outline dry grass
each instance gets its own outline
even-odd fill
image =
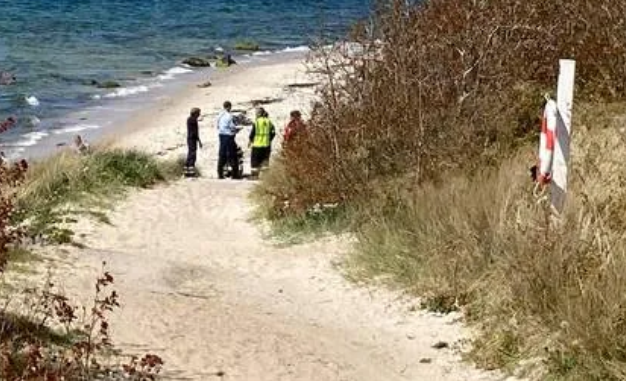
[[[356,276],[383,278],[392,284],[427,296],[426,306],[442,310],[463,306],[470,321],[483,329],[474,346],[473,359],[486,368],[514,366],[524,359],[544,360],[546,380],[626,380],[626,240],[626,166],[626,131],[619,131],[626,114],[623,102],[626,85],[626,0],[575,0],[564,3],[530,0],[483,1],[430,0],[411,6],[403,1],[382,2],[372,28],[357,27],[351,39],[359,42],[365,54],[347,54],[339,50],[321,50],[312,66],[325,77],[319,103],[314,110],[307,134],[282,154],[285,165],[275,166],[257,190],[267,216],[276,221],[308,220],[317,205],[337,204],[360,240],[352,268]],[[577,59],[574,165],[567,210],[559,224],[551,223],[544,205],[533,198],[528,169],[535,159],[532,144],[538,132],[543,92],[554,88],[560,58]],[[308,229],[305,222],[290,227]]]
[[[603,129],[597,123],[608,109],[585,110],[584,106],[579,109],[575,150],[573,185],[565,214],[559,223],[550,223],[546,209],[533,195],[524,157],[503,163],[499,171],[473,176],[452,176],[442,185],[413,189],[387,184],[378,197],[363,209],[369,222],[359,229],[359,247],[351,267],[361,279],[383,276],[393,284],[427,297],[428,305],[440,308],[450,304],[463,305],[470,321],[483,329],[475,344],[472,358],[487,369],[518,365],[519,360],[537,358],[545,360],[545,379],[574,380],[622,380],[626,372],[626,337],[623,332],[626,316],[626,247],[623,211],[626,200],[626,170],[621,162],[626,156],[626,145],[618,136],[614,123]]]
[[[106,222],[106,216],[102,211],[109,208],[112,201],[121,196],[130,188],[145,188],[177,177],[182,174],[182,163],[167,161],[161,161],[148,154],[137,151],[116,149],[103,147],[86,156],[75,155],[71,152],[65,152],[51,157],[42,162],[33,164],[17,194],[16,211],[13,217],[13,223],[27,225],[28,236],[42,238],[54,242],[67,243],[71,241],[72,231],[65,226],[75,221],[77,214],[89,215]]]
[[[497,166],[500,160],[534,137],[541,113],[544,92],[555,89],[559,58],[577,59],[577,100],[618,100],[624,97],[626,44],[626,0],[575,0],[564,4],[535,0],[478,1],[468,0],[428,0],[412,6],[403,1],[383,1],[373,25],[356,27],[351,37],[358,45],[352,44],[353,49],[318,49],[310,68],[323,78],[320,101],[309,122],[309,133],[286,154],[288,180],[280,191],[290,203],[289,214],[300,214],[319,203],[347,203],[358,198],[367,198],[371,182],[410,173],[416,184],[439,180],[451,171],[477,172],[488,166]]]

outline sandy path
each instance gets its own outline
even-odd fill
[[[193,89],[177,100],[169,100],[137,116],[130,124],[143,127],[120,143],[167,156],[184,154],[184,120],[191,106],[201,106],[210,116],[201,125],[205,149],[200,152],[198,165],[206,177],[198,179],[185,179],[171,185],[134,193],[111,213],[111,226],[81,221],[76,232],[84,236],[87,249],[72,249],[57,273],[64,278],[68,293],[84,298],[92,291],[91,284],[103,259],[117,278],[116,287],[122,298],[123,307],[114,316],[112,327],[116,344],[128,353],[158,353],[166,362],[166,378],[188,380],[296,381],[495,380],[497,376],[472,369],[449,349],[438,350],[431,347],[441,340],[452,344],[463,336],[463,327],[453,321],[456,316],[438,317],[414,310],[411,303],[390,292],[355,287],[343,278],[335,265],[350,247],[346,238],[330,238],[302,245],[282,247],[264,239],[256,226],[250,222],[251,207],[248,197],[252,182],[215,181],[216,138],[212,119],[224,99],[231,99],[237,108],[254,98],[277,97],[284,100],[267,106],[278,127],[282,127],[291,108],[306,108],[312,98],[311,90],[285,91],[285,84],[306,80],[299,60],[270,66],[242,69],[234,76],[216,79],[209,89]],[[240,138],[240,144],[245,142],[245,132]]]
[[[210,380],[219,371],[225,372],[224,380],[372,380],[488,380],[497,378],[462,365],[451,350],[433,350],[432,345],[439,341],[453,342],[461,337],[461,326],[452,322],[453,317],[442,318],[421,312],[412,312],[409,304],[390,293],[357,288],[346,282],[333,266],[348,246],[346,242],[336,238],[290,247],[281,247],[264,240],[257,228],[248,221],[250,206],[246,199],[251,183],[201,179],[184,181],[167,187],[136,193],[113,213],[111,226],[93,226],[85,231],[89,248],[73,253],[76,257],[70,279],[80,280],[70,288],[87,290],[100,262],[105,259],[118,279],[116,287],[123,298],[123,308],[115,317],[113,326],[116,343],[126,351],[151,351],[162,355],[167,364],[167,377],[173,379]],[[432,359],[432,363],[420,363],[425,358]]]

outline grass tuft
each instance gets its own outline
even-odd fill
[[[44,237],[48,241],[59,243],[68,243],[72,242],[73,232],[68,226],[75,222],[78,215],[86,215],[103,222],[108,221],[104,210],[110,207],[111,202],[121,197],[131,188],[147,188],[176,178],[182,175],[182,168],[177,161],[160,161],[149,154],[134,150],[107,149],[94,151],[91,155],[81,156],[66,152],[54,156],[42,162],[35,163],[29,171],[24,184],[18,191],[14,223],[26,225],[30,237]]]

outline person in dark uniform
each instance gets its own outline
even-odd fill
[[[197,157],[197,152],[198,146],[202,149],[202,143],[200,139],[198,122],[201,112],[200,108],[193,108],[187,121],[187,141],[188,151],[185,169],[185,176],[195,176],[196,174],[195,166]]]

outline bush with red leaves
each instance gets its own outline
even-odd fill
[[[155,380],[162,368],[163,362],[161,358],[150,353],[141,359],[133,358],[127,364],[120,366],[106,366],[102,364],[113,348],[109,330],[108,314],[119,306],[118,295],[115,291],[106,291],[113,285],[114,277],[103,269],[102,275],[95,281],[95,292],[91,308],[83,319],[79,319],[78,307],[70,304],[68,298],[54,291],[54,285],[49,283],[44,291],[28,290],[33,301],[28,325],[15,323],[6,312],[0,312],[0,380],[35,381],[89,380],[123,375],[127,379],[139,381]],[[54,344],[42,338],[57,335],[48,327],[63,327],[70,342]]]

